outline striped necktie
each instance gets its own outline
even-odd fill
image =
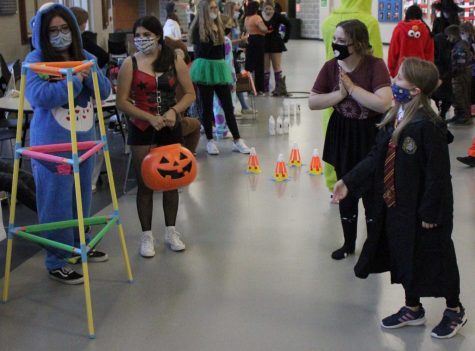
[[[395,187],[394,176],[394,170],[396,151],[396,146],[391,139],[388,145],[384,168],[384,190],[383,197],[386,204],[388,208],[395,207],[396,205]]]

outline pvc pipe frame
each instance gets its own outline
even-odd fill
[[[20,92],[16,137],[16,145],[10,206],[9,226],[2,299],[5,303],[8,299],[10,282],[13,239],[15,235],[43,244],[56,247],[64,250],[81,254],[84,280],[84,288],[88,329],[90,339],[95,337],[90,288],[90,282],[87,255],[89,249],[85,241],[85,225],[108,223],[89,244],[95,244],[117,223],[120,242],[129,283],[133,280],[123,227],[120,218],[117,198],[111,164],[109,150],[107,143],[97,71],[97,67],[94,60],[79,62],[55,62],[27,64],[22,65]],[[73,164],[75,190],[76,196],[77,219],[53,223],[50,223],[14,228],[19,172],[19,163],[22,153],[34,156],[51,150],[58,151],[72,151],[72,160],[52,155],[42,156],[47,161],[58,161]],[[46,145],[27,148],[21,148],[21,140],[23,127],[26,75],[28,68],[35,72],[67,77],[68,101],[70,113],[71,135],[71,144]],[[84,218],[83,211],[80,183],[79,167],[80,163],[102,148],[104,148],[104,155],[112,200],[115,213],[109,217],[96,217]],[[92,76],[101,136],[101,142],[94,141],[78,143],[73,88],[73,74],[92,66]],[[79,231],[80,249],[37,236],[26,231],[34,232],[59,229],[78,226]],[[78,158],[78,150],[84,150],[89,148],[88,152]]]

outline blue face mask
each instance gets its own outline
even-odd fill
[[[62,50],[68,49],[72,43],[72,36],[70,31],[67,33],[63,33],[60,31],[57,35],[53,36],[50,35],[50,42],[51,44],[55,49]]]
[[[410,94],[410,90],[402,87],[394,83],[391,87],[394,99],[399,103],[404,104],[412,100],[412,95]]]

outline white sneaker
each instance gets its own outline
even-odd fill
[[[151,231],[142,232],[141,237],[140,255],[146,258],[149,258],[154,257],[155,253],[154,246],[154,239]]]
[[[177,251],[181,251],[185,250],[185,244],[181,241],[180,237],[180,233],[176,231],[174,226],[168,226],[170,227],[166,227],[165,238],[165,243],[167,243],[170,247],[170,249],[177,252]]]
[[[216,145],[214,141],[215,140],[209,140],[207,144],[207,153],[210,155],[217,155],[219,154],[219,150]]]
[[[242,112],[236,109],[234,110],[234,114],[236,117],[241,116],[242,116]]]
[[[249,109],[243,109],[241,110],[242,114],[247,115],[257,114],[258,112],[257,110]]]
[[[238,140],[233,142],[232,150],[244,154],[249,154],[251,150],[250,149],[244,142],[243,139],[238,139]]]

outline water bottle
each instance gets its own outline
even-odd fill
[[[290,119],[288,116],[286,116],[283,121],[283,132],[284,134],[288,134],[289,133]]]
[[[284,133],[283,126],[283,120],[281,116],[280,115],[277,117],[276,124],[276,132],[278,135],[282,135]]]
[[[271,135],[275,135],[276,133],[276,123],[273,116],[271,115],[269,118],[269,134]]]

